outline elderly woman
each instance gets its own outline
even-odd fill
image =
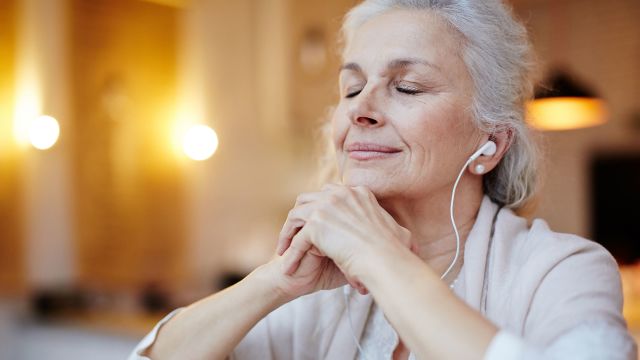
[[[514,212],[529,202],[535,190],[535,150],[524,122],[524,104],[531,96],[530,49],[524,29],[499,0],[367,0],[348,12],[343,28],[345,44],[339,82],[341,97],[331,120],[331,136],[339,182],[299,196],[283,227],[275,258],[232,287],[170,314],[138,345],[131,359],[368,359],[533,359],[544,358],[635,359],[636,349],[621,315],[621,286],[615,260],[598,244],[572,235],[553,233],[541,219],[529,224]]]

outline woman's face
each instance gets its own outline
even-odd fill
[[[461,56],[462,44],[460,36],[437,15],[424,11],[394,10],[368,20],[356,30],[343,55],[344,63],[340,73],[340,101],[333,117],[332,132],[340,174],[344,183],[351,186],[365,185],[379,198],[398,196],[413,198],[433,195],[440,190],[450,191],[452,183],[466,160],[480,144],[480,134],[473,124],[470,110],[472,98],[473,84]]]

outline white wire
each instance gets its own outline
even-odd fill
[[[476,158],[472,156],[466,162],[460,171],[453,186],[451,195],[450,206],[450,219],[456,238],[456,252],[454,257],[448,268],[446,270],[440,277],[442,280],[451,271],[458,259],[460,251],[460,238],[454,215],[454,209],[455,195],[458,184],[467,167]],[[343,292],[346,305],[347,316],[352,336],[362,357],[366,360],[368,359],[357,338],[355,332],[350,314],[350,306],[347,292],[349,288],[345,288]]]
[[[473,157],[470,157],[460,171],[454,184],[451,195],[450,208],[450,218],[451,222],[456,238],[456,252],[454,258],[449,266],[446,271],[442,274],[440,278],[443,279],[451,271],[458,259],[460,251],[460,238],[459,234],[455,220],[454,214],[454,210],[455,194],[458,184],[467,167],[474,159]]]
[[[355,334],[355,332],[350,314],[350,308],[348,296],[348,288],[345,287],[343,293],[346,306],[347,315],[350,328],[352,337],[353,337],[354,341],[356,344],[359,352],[364,359],[368,359],[365,355],[365,353],[360,344]]]

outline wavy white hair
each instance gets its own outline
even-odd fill
[[[488,134],[501,131],[509,131],[511,135],[511,146],[495,170],[484,176],[484,191],[493,201],[510,208],[519,209],[528,204],[537,189],[538,150],[525,120],[525,104],[533,96],[533,54],[525,27],[515,19],[510,10],[499,0],[366,0],[350,10],[345,17],[342,29],[342,41],[348,44],[355,30],[366,21],[385,12],[396,9],[404,9],[432,11],[441,16],[463,37],[462,57],[474,82],[475,89],[471,111],[477,127]]]

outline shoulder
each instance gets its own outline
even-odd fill
[[[573,234],[554,232],[543,219],[534,219],[529,227],[524,218],[518,216],[510,210],[501,210],[497,226],[501,225],[507,228],[500,240],[505,243],[501,246],[508,250],[510,256],[521,265],[536,267],[545,272],[551,271],[563,262],[570,261],[573,266],[573,271],[585,271],[589,270],[601,272],[610,272],[618,276],[618,269],[616,261],[604,247],[595,242]],[[497,236],[499,231],[495,231]]]
[[[622,309],[622,291],[620,277],[617,263],[611,254],[600,244],[573,234],[560,233],[550,230],[545,221],[535,220],[530,228],[524,248],[530,255],[525,263],[530,267],[537,267],[543,264],[543,278],[540,284],[538,291],[554,292],[558,294],[565,293],[569,296],[576,296],[585,297],[584,303],[591,302],[592,304],[619,311]]]
[[[600,244],[576,235],[552,231],[544,220],[536,219],[529,226],[526,220],[507,209],[502,209],[497,219],[493,249],[496,264],[505,270],[504,278],[515,287],[537,297],[544,296],[540,292],[544,290],[555,291],[556,298],[564,294],[571,295],[571,291],[578,292],[596,292],[607,291],[617,303],[621,304],[621,286],[617,263],[610,253]]]
[[[504,289],[511,292],[521,306],[525,322],[524,334],[538,340],[543,343],[585,321],[595,320],[604,321],[624,328],[624,321],[621,316],[622,306],[622,291],[617,263],[608,251],[599,244],[576,235],[556,232],[552,231],[544,220],[537,219],[529,226],[512,212],[501,215],[503,221],[519,224],[513,227],[509,236],[499,239],[503,249],[503,257],[508,257],[510,273],[509,278],[510,289]]]
[[[576,274],[580,273],[584,276],[608,277],[608,280],[619,279],[618,266],[612,255],[601,245],[591,240],[573,234],[554,232],[543,219],[535,219],[527,230],[526,235],[521,238],[522,255],[526,256],[524,263],[534,266],[546,265],[548,272],[563,272],[567,271]],[[597,280],[592,277],[592,281]]]

